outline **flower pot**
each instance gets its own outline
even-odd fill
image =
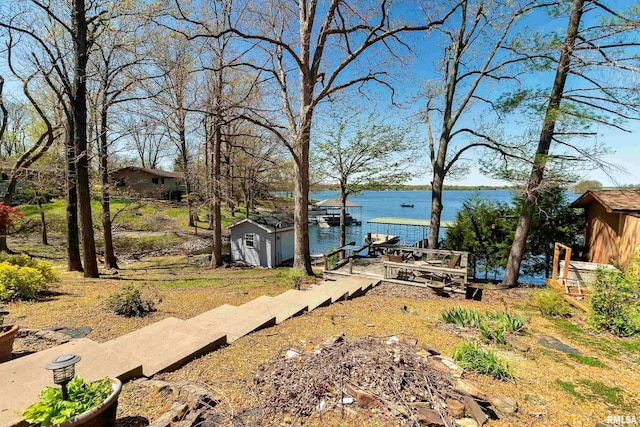
[[[0,363],[5,362],[11,359],[12,355],[13,345],[15,337],[19,329],[19,325],[13,325],[12,327],[8,327],[8,330],[6,331],[2,328],[0,328]]]
[[[61,427],[116,427],[116,416],[118,400],[121,391],[122,385],[121,381],[116,378],[110,378],[112,393],[99,405],[83,413],[73,417],[58,426]]]

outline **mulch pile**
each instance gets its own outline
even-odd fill
[[[287,355],[260,369],[249,386],[249,390],[258,400],[262,421],[269,424],[283,421],[295,424],[313,415],[335,410],[341,411],[352,404],[390,417],[407,425],[422,425],[430,418],[434,418],[443,425],[455,425],[445,401],[463,402],[463,396],[454,390],[455,380],[451,374],[436,370],[427,360],[429,353],[416,347],[414,342],[404,342],[393,338],[389,341],[371,337],[353,341],[340,337],[321,344],[316,347],[299,351],[289,350]]]

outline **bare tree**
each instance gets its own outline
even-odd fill
[[[411,175],[409,165],[413,166],[411,160],[415,155],[417,140],[409,136],[409,130],[404,126],[391,125],[372,113],[366,120],[356,115],[342,114],[340,118],[333,115],[331,122],[322,136],[318,137],[314,143],[313,164],[322,170],[325,176],[339,185],[340,209],[340,247],[346,246],[346,203],[349,196],[367,190],[379,188],[380,184],[389,185],[404,183]]]
[[[595,126],[604,126],[622,129],[621,120],[640,119],[640,105],[636,98],[637,90],[630,77],[638,71],[637,64],[640,57],[637,52],[638,21],[597,1],[585,0],[573,0],[569,12],[569,19],[558,59],[551,52],[546,56],[547,64],[556,64],[555,76],[549,93],[545,96],[538,91],[520,91],[506,101],[507,105],[527,105],[537,111],[544,111],[540,133],[525,191],[523,205],[507,264],[503,285],[513,286],[517,283],[528,231],[547,167],[555,161],[578,160],[585,158],[598,161],[574,142],[597,134],[591,129]],[[554,146],[569,148],[576,154],[571,156],[554,154]],[[530,46],[526,46],[522,56],[528,55]],[[588,20],[583,17],[588,14],[596,15]],[[567,120],[573,125],[569,127],[562,125]]]
[[[489,121],[488,114],[495,118],[497,97],[505,90],[505,85],[516,84],[524,69],[515,67],[526,58],[508,54],[507,48],[510,36],[519,22],[533,10],[547,6],[551,3],[538,0],[528,0],[505,3],[493,0],[463,0],[456,11],[455,19],[437,29],[444,39],[443,43],[444,49],[439,66],[441,81],[431,83],[428,88],[425,117],[429,147],[429,155],[432,168],[432,197],[431,218],[428,244],[431,249],[438,246],[441,215],[443,209],[442,198],[445,177],[456,172],[456,166],[460,167],[465,154],[470,150],[481,148],[489,148],[512,156],[516,156],[516,150],[495,138],[487,127],[470,125],[467,118],[472,114],[476,116],[484,110],[482,122]],[[500,85],[500,90],[495,90],[496,85]]]
[[[88,12],[84,0],[72,0],[70,4],[54,1],[43,3],[36,0],[25,0],[21,4],[24,8],[11,16],[0,18],[0,27],[28,38],[36,46],[41,56],[32,53],[32,60],[45,74],[45,78],[58,97],[67,117],[68,189],[68,248],[70,269],[79,270],[83,269],[85,277],[98,277],[98,271],[90,203],[89,180],[89,155],[87,141],[87,66],[91,49],[96,35],[104,20],[108,19],[108,12],[100,4],[92,3]],[[81,228],[84,264],[84,270],[75,250],[77,243],[77,224],[75,202],[76,188],[77,192],[78,211],[81,219]]]
[[[272,95],[279,98],[280,107],[276,109],[254,110],[246,118],[270,131],[290,152],[295,164],[295,198],[294,221],[295,237],[294,266],[303,270],[307,274],[313,274],[311,270],[308,225],[309,153],[314,114],[320,103],[348,89],[365,87],[368,83],[378,83],[391,87],[383,70],[381,58],[387,57],[400,58],[400,49],[407,49],[408,45],[401,40],[403,33],[414,31],[426,31],[442,23],[453,11],[445,11],[441,18],[432,19],[424,18],[415,24],[400,20],[393,3],[384,0],[375,3],[344,0],[332,0],[325,6],[319,7],[317,0],[300,0],[293,5],[275,1],[247,2],[243,7],[244,18],[235,25],[221,31],[185,13],[177,1],[178,18],[193,25],[195,30],[182,32],[188,37],[221,37],[228,32],[238,35],[249,45],[257,45],[253,51],[255,59],[250,65],[261,72],[265,80],[273,84]],[[414,13],[404,10],[401,17],[420,16],[420,11]],[[264,52],[265,58],[259,59],[257,52]]]

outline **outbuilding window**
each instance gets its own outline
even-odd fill
[[[255,243],[254,240],[255,236],[254,233],[246,233],[244,236],[244,241],[245,247],[255,247]]]
[[[152,179],[152,183],[155,184],[159,184],[159,179],[157,177],[153,177]]]

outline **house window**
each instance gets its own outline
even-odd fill
[[[254,240],[255,236],[254,233],[246,233],[244,236],[244,241],[245,247],[255,247]]]
[[[115,187],[123,187],[127,184],[125,184],[125,179],[123,178],[117,178],[113,180],[113,183]]]
[[[163,178],[161,178],[161,182],[164,186],[165,182],[165,179]]]
[[[159,178],[155,177],[153,178],[152,179],[152,183],[155,184],[159,184]]]

